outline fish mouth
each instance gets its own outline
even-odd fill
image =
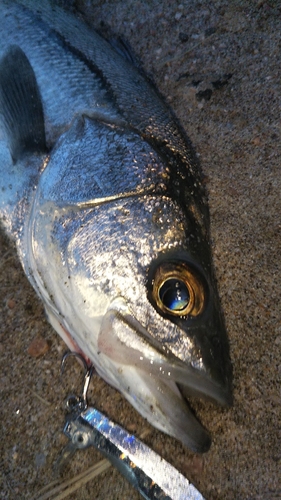
[[[228,406],[232,403],[231,391],[227,381],[218,379],[217,374],[206,368],[202,359],[196,364],[196,368],[189,363],[185,363],[174,355],[163,351],[149,341],[149,335],[147,331],[131,313],[123,298],[113,300],[103,319],[98,339],[98,346],[101,357],[100,361],[105,361],[106,369],[96,367],[101,376],[123,393],[127,400],[155,427],[174,437],[196,452],[207,452],[212,442],[208,433],[194,415],[182,393],[213,401],[223,406]]]

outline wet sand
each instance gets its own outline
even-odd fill
[[[281,237],[280,162],[281,153],[280,126],[281,90],[280,49],[281,15],[280,3],[276,1],[184,1],[180,2],[160,1],[117,0],[113,2],[76,2],[91,24],[98,27],[105,23],[127,39],[183,124],[199,156],[206,179],[209,194],[213,251],[221,299],[225,314],[234,372],[234,406],[227,411],[202,402],[192,402],[202,422],[211,431],[213,443],[209,452],[201,456],[190,452],[178,442],[155,430],[130,407],[120,394],[96,377],[91,384],[89,400],[110,417],[138,436],[145,434],[144,441],[176,467],[198,487],[207,500],[242,499],[260,500],[281,498],[280,471],[280,373],[281,369],[280,276]],[[60,362],[65,346],[46,321],[43,309],[22,271],[13,247],[1,232],[0,239],[0,289],[1,421],[0,450],[1,462],[0,499],[39,499],[41,488],[54,480],[53,464],[66,441],[61,432],[64,420],[63,399],[71,391],[81,389],[81,371],[75,363],[69,363],[66,377],[61,384],[59,376]],[[88,500],[136,500],[141,498],[118,472],[112,468],[66,498]],[[101,457],[94,449],[76,453],[64,474],[64,480],[100,461]],[[49,348],[43,356],[36,358],[28,354],[28,349],[38,334],[47,340]]]

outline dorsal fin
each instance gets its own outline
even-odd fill
[[[46,146],[44,120],[43,108],[39,90],[34,72],[28,59],[19,46],[10,46],[8,50],[0,62],[0,108],[9,143],[9,147],[14,163],[26,152],[31,151],[46,152]]]

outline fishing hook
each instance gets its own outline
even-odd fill
[[[63,375],[66,363],[66,359],[72,356],[78,359],[82,364],[84,368],[84,376],[82,390],[80,396],[72,395],[67,396],[66,404],[67,410],[71,412],[76,409],[79,409],[79,411],[84,411],[88,407],[87,398],[87,394],[90,382],[92,376],[96,369],[91,365],[89,366],[81,354],[76,352],[71,352],[69,351],[64,354],[62,358],[61,365],[61,376]]]

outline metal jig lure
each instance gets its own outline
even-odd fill
[[[94,407],[89,407],[87,401],[87,393],[90,381],[95,369],[92,366],[88,367],[83,357],[76,353],[68,353],[63,356],[61,368],[63,372],[67,357],[73,355],[83,362],[85,370],[84,379],[81,396],[70,395],[67,399],[66,406],[68,412],[63,432],[69,438],[69,442],[62,452],[56,465],[59,469],[64,466],[78,449],[84,449],[90,446],[97,448],[121,473],[146,500],[205,500],[200,492],[176,469],[133,435],[109,419]]]

